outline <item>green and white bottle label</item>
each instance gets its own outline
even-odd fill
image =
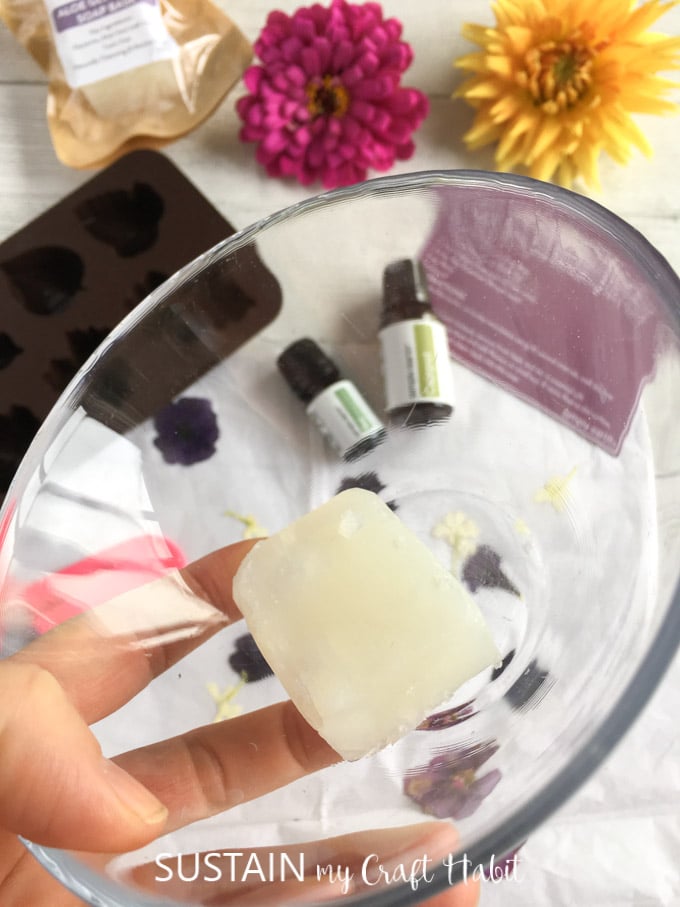
[[[369,406],[351,381],[344,379],[331,385],[315,397],[307,407],[306,411],[317,427],[341,456],[357,444],[376,435],[384,430],[384,426]]]
[[[404,406],[425,402],[453,405],[454,400],[452,376],[446,328],[440,322],[421,319],[410,319],[391,324],[380,331],[380,338],[385,382],[386,406],[388,411]]]

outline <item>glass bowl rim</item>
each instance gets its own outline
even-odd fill
[[[417,171],[375,178],[354,185],[322,192],[287,206],[234,233],[185,265],[155,290],[119,323],[80,369],[54,405],[25,455],[39,448],[85,376],[105,350],[140,321],[172,292],[172,287],[196,277],[214,261],[254,241],[258,235],[285,222],[323,208],[355,199],[442,186],[480,186],[541,194],[613,236],[634,256],[636,265],[660,283],[666,283],[678,300],[668,299],[674,315],[680,326],[680,279],[666,259],[640,231],[595,200],[563,187],[522,175],[474,169],[441,169]],[[656,634],[628,684],[602,720],[559,773],[496,826],[471,845],[458,849],[453,857],[459,861],[466,857],[473,868],[512,851],[569,799],[598,768],[631,727],[652,696],[680,646],[680,581]],[[188,907],[184,902],[170,901],[140,892],[124,891],[117,884],[94,872],[67,853],[24,841],[25,846],[51,874],[77,895],[96,907],[153,907],[163,904],[173,907]],[[434,881],[413,891],[408,882],[366,895],[353,896],[345,902],[368,907],[397,907],[418,902],[450,887],[444,867],[433,869]],[[7,516],[16,484],[12,481],[0,513],[0,526]]]

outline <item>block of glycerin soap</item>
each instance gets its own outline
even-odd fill
[[[480,610],[458,580],[374,493],[355,488],[343,492],[275,535],[258,543],[244,559],[234,579],[233,595],[260,650],[303,716],[342,757],[351,761],[376,751],[413,729],[465,681],[501,659]]]

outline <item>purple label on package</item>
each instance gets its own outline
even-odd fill
[[[58,33],[77,26],[91,23],[98,19],[118,13],[132,6],[143,3],[155,5],[156,0],[73,0],[55,8],[52,13],[55,28]]]
[[[452,192],[442,189],[440,213],[421,257],[427,273],[434,311],[447,327],[452,356],[567,425],[609,453],[618,455],[645,382],[654,370],[655,355],[668,329],[663,306],[619,241],[578,214],[567,212],[547,196],[507,195],[482,187]]]

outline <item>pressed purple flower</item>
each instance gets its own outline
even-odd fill
[[[398,160],[410,159],[414,151],[412,136],[430,110],[426,95],[416,89],[401,86],[401,76],[413,60],[411,45],[400,40],[403,26],[396,18],[384,19],[379,3],[352,4],[342,0],[333,0],[328,8],[317,4],[299,9],[290,16],[280,11],[271,12],[254,48],[262,64],[249,67],[243,75],[248,94],[237,101],[236,109],[243,122],[241,140],[258,143],[256,157],[271,176],[295,178],[305,186],[319,180],[328,189],[365,180],[368,170],[387,171]]]
[[[235,651],[229,656],[229,663],[233,670],[243,677],[246,683],[257,681],[272,675],[273,671],[265,659],[251,634],[247,633],[235,639]]]
[[[491,677],[491,681],[498,679],[508,667],[515,655],[515,651],[513,648],[504,656],[500,665],[492,669]]]
[[[496,768],[478,778],[477,771],[498,749],[498,745],[490,741],[480,746],[454,750],[437,755],[425,766],[414,770],[407,775],[404,782],[404,793],[418,804],[422,811],[438,818],[451,818],[459,820],[471,816],[500,781],[501,772]]]
[[[476,714],[474,707],[474,700],[472,700],[460,705],[434,713],[426,718],[418,725],[417,730],[425,731],[429,731],[446,729],[461,723]]]
[[[535,658],[529,663],[524,671],[507,691],[505,697],[513,709],[519,710],[530,703],[534,705],[541,691],[541,696],[545,694],[547,687],[545,687],[546,682],[550,680],[550,674],[548,670],[541,667]]]
[[[183,397],[160,410],[154,418],[154,426],[157,432],[154,444],[161,452],[166,463],[188,466],[206,460],[215,453],[219,430],[216,416],[208,399],[195,397]]]
[[[501,557],[494,549],[487,545],[481,545],[467,560],[463,568],[462,578],[474,594],[479,587],[500,588],[513,594],[519,596],[519,592],[503,571],[501,567]]]
[[[336,490],[336,495],[351,488],[360,488],[371,491],[378,495],[386,488],[375,471],[367,471],[355,477],[348,477],[343,479]],[[393,501],[387,501],[386,504],[391,510],[396,511],[398,505]]]

